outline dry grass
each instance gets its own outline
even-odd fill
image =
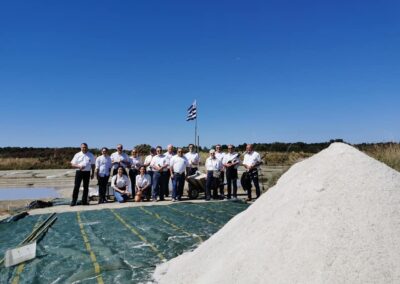
[[[0,158],[0,170],[21,170],[44,169],[52,169],[69,168],[69,161],[64,159],[42,158]]]
[[[374,145],[364,150],[365,153],[378,160],[386,164],[394,169],[398,171],[400,171],[400,144],[395,143],[397,144]]]

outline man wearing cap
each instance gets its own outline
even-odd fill
[[[207,171],[206,190],[205,200],[209,201],[211,197],[211,187],[213,190],[213,199],[218,199],[218,189],[217,189],[220,176],[223,166],[221,161],[215,157],[215,151],[216,150],[212,149],[209,152],[210,156],[207,159],[205,165]]]
[[[71,166],[76,169],[75,180],[72,198],[71,206],[76,206],[77,202],[79,191],[80,186],[83,180],[83,188],[84,188],[82,196],[82,205],[89,205],[88,200],[88,195],[89,185],[90,179],[94,179],[95,163],[95,159],[92,153],[88,151],[88,147],[87,143],[81,143],[81,151],[75,154],[71,162]],[[92,174],[89,173],[92,171]]]

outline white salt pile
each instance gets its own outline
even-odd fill
[[[219,231],[194,251],[182,255],[158,267],[154,275],[155,281],[162,283],[230,283],[400,283],[400,174],[394,170],[345,144],[335,143],[325,150],[307,160],[293,166],[279,181],[275,187],[271,189],[246,210],[234,218]]]

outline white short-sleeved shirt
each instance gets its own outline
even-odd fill
[[[116,188],[121,189],[119,188],[123,188],[129,185],[129,180],[127,176],[123,174],[121,178],[118,174],[116,176],[115,174],[112,178],[111,184],[114,189]]]
[[[171,160],[175,155],[175,153],[173,153],[165,152],[164,155],[166,156],[168,165],[169,165]]]
[[[215,157],[221,161],[222,162],[225,155],[225,153],[221,152],[215,152]]]
[[[206,161],[205,166],[207,171],[222,170],[223,166],[221,161],[220,160],[216,158],[212,159],[211,157],[208,157]]]
[[[108,156],[100,155],[102,156],[97,157],[96,162],[96,170],[98,170],[98,174],[100,177],[109,176],[112,165],[111,160],[112,159]]]
[[[130,155],[129,159],[131,166],[132,169],[136,169],[138,170],[142,164],[142,160],[140,156],[135,157],[131,156]]]
[[[141,187],[141,188],[145,187],[149,185],[151,185],[151,179],[150,175],[146,174],[145,173],[142,177],[140,174],[136,176],[136,186]]]
[[[80,171],[91,171],[91,166],[95,164],[95,159],[94,155],[90,152],[83,153],[82,151],[77,153],[76,153],[71,161],[71,164],[77,164],[85,167]]]
[[[149,154],[151,155],[146,156],[144,163],[145,164],[149,164],[149,166],[147,166],[146,170],[149,171],[153,171],[152,166],[151,168],[151,163],[153,156],[154,155]]]
[[[250,153],[246,153],[244,156],[243,164],[247,166],[252,166],[259,162],[261,162],[261,159],[260,154],[254,151]]]
[[[121,167],[126,168],[129,163],[129,158],[127,154],[123,152],[120,155],[118,152],[114,152],[111,156],[111,159],[113,164],[113,168],[117,168],[119,166],[118,164],[119,162]]]
[[[176,173],[180,173],[180,174],[184,173],[189,164],[187,159],[183,156],[181,157],[177,155],[176,155],[172,157],[170,161],[170,166],[173,172]]]
[[[188,167],[193,168],[197,168],[200,161],[198,153],[193,152],[189,152],[184,155],[187,159],[189,164],[188,163]]]
[[[153,166],[158,165],[156,166],[161,167],[165,165],[168,165],[168,158],[164,155],[160,154],[162,155],[156,155],[153,157],[150,165],[151,165],[154,171],[155,167]],[[168,171],[168,168],[164,168],[163,171]]]
[[[230,160],[232,163],[235,162],[240,161],[237,153],[226,153],[224,156],[222,163],[225,164],[227,164]],[[236,170],[239,166],[239,164],[236,164],[234,167]]]

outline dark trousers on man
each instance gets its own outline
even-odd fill
[[[166,175],[166,177],[164,181],[165,183],[164,187],[165,191],[164,190],[164,194],[167,198],[169,195],[169,182],[171,177],[170,172],[169,170],[168,170],[165,175]]]
[[[104,203],[107,201],[106,198],[106,191],[109,178],[109,176],[102,176],[104,177],[98,176],[99,195],[99,205],[100,203]]]
[[[220,172],[219,184],[220,198],[223,199],[224,197],[224,178],[225,172],[223,171]]]
[[[181,198],[183,194],[184,185],[185,181],[185,173],[174,173],[174,175],[172,179],[173,188],[172,193],[172,199],[175,200],[181,200]]]
[[[232,185],[233,187],[233,197],[236,198],[237,198],[237,182],[238,174],[237,169],[233,168],[235,167],[229,167],[231,168],[227,168],[226,172],[227,186],[227,198],[230,199],[231,197],[232,189]]]
[[[218,181],[219,179],[214,177],[213,171],[207,171],[206,188],[205,200],[210,200],[211,196],[211,189],[213,192],[213,199],[217,199],[218,197]]]
[[[134,196],[136,191],[136,177],[139,173],[140,172],[136,169],[129,169],[129,176],[131,184],[132,195]]]
[[[84,188],[82,196],[82,205],[88,205],[88,193],[90,177],[90,171],[83,171],[77,170],[76,173],[75,177],[75,181],[72,198],[72,202],[71,205],[76,205],[79,193],[79,190],[82,182],[83,180],[83,188]]]
[[[145,194],[147,199],[150,199],[152,194],[153,177],[153,175],[154,172],[152,171],[146,171],[146,173],[150,176],[151,180],[151,184],[149,188],[146,190],[146,194]]]
[[[152,194],[152,199],[155,200],[156,200],[157,196],[159,196],[159,200],[164,200],[164,199],[166,180],[168,183],[167,172],[164,172],[154,171],[153,174]]]
[[[250,172],[249,171],[250,178],[254,185],[256,189],[256,195],[257,199],[259,197],[261,193],[259,183],[258,171],[259,170],[255,169]],[[252,198],[252,194],[251,189],[247,191],[248,195],[249,200],[250,199]]]

